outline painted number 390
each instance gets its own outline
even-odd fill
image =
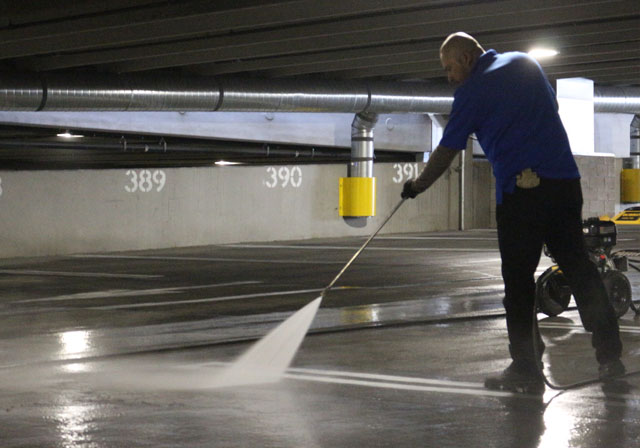
[[[269,188],[274,188],[279,185],[283,188],[289,186],[296,188],[300,187],[302,180],[302,172],[299,166],[292,167],[281,167],[276,169],[275,167],[268,167],[267,170],[268,179],[263,183]]]
[[[125,174],[129,177],[130,184],[125,186],[125,190],[130,193],[133,193],[138,191],[143,192],[149,192],[154,189],[159,192],[164,188],[166,180],[166,175],[164,171],[160,170],[151,171],[149,170],[127,170]]]

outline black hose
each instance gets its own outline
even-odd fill
[[[630,302],[630,306],[636,315],[639,315],[640,313],[640,309],[637,307],[635,305],[632,299]],[[628,262],[628,266],[629,266],[639,272],[640,272],[640,268],[637,267],[637,266],[630,262]]]
[[[598,378],[594,378],[572,383],[560,385],[553,384],[547,377],[544,372],[544,365],[540,361],[539,366],[539,372],[544,382],[550,389],[563,391],[568,390],[575,389],[598,383],[603,383],[608,380]],[[538,300],[537,296],[534,300],[533,314],[532,337],[533,350],[534,354],[534,359],[542,359],[542,354],[538,342],[539,329],[537,316],[538,304]],[[633,370],[614,378],[615,379],[619,379],[635,375],[640,374],[640,370]]]

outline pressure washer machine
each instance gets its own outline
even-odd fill
[[[616,224],[612,221],[593,217],[582,221],[583,232],[590,259],[597,267],[617,317],[624,316],[631,306],[638,313],[632,301],[632,291],[630,283],[624,272],[628,270],[628,260],[625,255],[612,253],[612,249],[616,245],[617,235]],[[556,316],[566,310],[573,294],[558,264],[554,264],[546,270],[536,281],[536,297],[539,311],[549,316]],[[555,261],[545,245],[544,253]]]

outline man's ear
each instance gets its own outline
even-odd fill
[[[462,57],[462,59],[464,63],[464,65],[470,68],[473,64],[474,60],[473,54],[470,52],[463,52]]]

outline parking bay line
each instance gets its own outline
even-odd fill
[[[415,241],[424,240],[439,240],[462,241],[467,241],[471,240],[476,241],[498,241],[497,237],[460,237],[450,236],[446,237],[440,236],[381,236],[376,238],[379,240],[417,240]]]
[[[197,257],[175,256],[141,256],[113,255],[91,254],[83,254],[79,255],[72,255],[73,258],[104,259],[143,260],[160,261],[195,261],[214,262],[247,263],[263,263],[286,264],[316,264],[339,265],[345,264],[342,262],[307,260],[280,260],[262,259],[240,258],[216,257]]]
[[[292,245],[247,244],[230,244],[223,247],[257,249],[291,249],[314,250],[356,250],[360,247],[352,246],[326,246]],[[366,251],[400,251],[423,252],[441,251],[460,252],[498,252],[499,248],[488,248],[484,249],[468,248],[430,248],[384,247],[373,247],[369,246]]]
[[[51,276],[74,277],[114,278],[145,279],[161,278],[165,275],[124,274],[101,273],[87,272],[78,272],[56,271],[35,270],[19,269],[0,269],[0,274],[18,275],[41,276]]]
[[[542,322],[538,324],[540,328],[559,329],[565,329],[574,330],[586,333],[586,331],[581,324],[573,323]],[[640,333],[640,327],[619,325],[620,332],[633,333]]]
[[[258,284],[263,283],[260,281],[240,281],[236,282],[229,282],[203,285],[183,286],[164,288],[158,288],[139,290],[126,289],[120,290],[109,290],[88,292],[32,299],[18,300],[10,303],[29,303],[50,302],[72,300],[79,300],[102,299],[138,296],[158,295],[167,294],[177,294],[189,290],[204,289],[229,286],[235,286],[253,284]]]
[[[244,299],[263,297],[280,296],[320,292],[324,290],[323,288],[317,288],[313,289],[308,289],[288,291],[263,292],[259,293],[246,294],[208,298],[177,301],[147,302],[116,305],[96,306],[89,308],[102,310],[125,309],[142,308],[166,306],[182,305],[217,302]]]
[[[478,383],[436,379],[356,372],[299,368],[288,368],[283,377],[287,379],[337,384],[423,392],[430,392],[499,397],[511,397],[516,395],[510,392],[486,390],[482,383]],[[210,365],[223,367],[229,363],[215,362],[200,363],[189,367],[197,367]]]
[[[501,397],[510,397],[515,395],[509,392],[495,391],[484,389],[480,389],[461,387],[453,387],[435,386],[412,384],[389,382],[354,379],[312,375],[296,374],[285,373],[284,377],[290,379],[328,383],[360,386],[380,388],[421,392],[431,392],[457,394],[482,396]]]

